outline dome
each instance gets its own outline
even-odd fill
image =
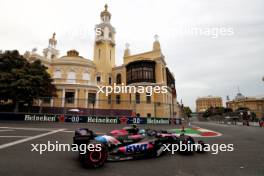
[[[237,100],[245,99],[245,96],[241,93],[240,92],[238,93],[237,94],[235,98]]]
[[[74,56],[72,57],[76,56],[79,56],[79,52],[73,49],[68,51],[67,52],[67,56]]]
[[[53,64],[58,65],[67,65],[71,64],[73,65],[77,65],[81,66],[79,65],[90,66],[95,67],[94,63],[92,61],[81,56],[79,56],[79,52],[77,50],[73,49],[68,51],[67,50],[67,55],[65,56],[59,57],[61,58],[54,59]]]

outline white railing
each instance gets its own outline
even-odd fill
[[[97,82],[95,81],[88,80],[78,79],[67,79],[57,78],[53,78],[53,83],[56,84],[73,84],[86,85],[93,86],[97,86]]]

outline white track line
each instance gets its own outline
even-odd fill
[[[70,131],[66,130],[65,131],[61,131],[61,132],[70,133],[74,133],[74,131]]]
[[[36,139],[49,135],[54,134],[58,132],[65,130],[63,129],[59,129],[57,130],[51,131],[46,133],[34,136],[19,140],[8,143],[1,145],[0,144],[0,149],[8,148],[9,147],[22,143],[32,140]]]
[[[0,138],[23,138],[30,137],[32,136],[0,136]]]
[[[10,130],[6,129],[8,130],[0,130],[0,132],[8,132],[13,131],[15,130]]]
[[[14,130],[12,129],[17,130],[21,130],[36,131],[51,131],[55,129],[49,128],[51,129],[47,128],[34,128],[20,127],[0,127],[0,129],[7,129]]]

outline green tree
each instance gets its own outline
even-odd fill
[[[191,107],[185,106],[184,109],[184,113],[188,116],[186,117],[191,117],[192,111],[190,108]]]
[[[38,60],[34,62],[30,63],[16,50],[12,51],[6,51],[0,54],[0,100],[12,100],[12,101],[16,108],[15,107],[16,111],[20,102],[25,102],[31,105],[33,100],[42,97],[49,97],[56,96],[56,87],[52,84],[52,80],[48,72],[46,67]]]

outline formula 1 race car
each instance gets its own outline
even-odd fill
[[[177,144],[181,143],[186,144],[194,144],[195,142],[192,137],[188,136],[183,133],[179,136],[173,133],[167,131],[148,129],[139,129],[134,125],[130,127],[124,127],[123,129],[111,131],[108,135],[97,135],[92,131],[86,128],[82,128],[75,131],[75,135],[73,138],[73,143],[79,146],[83,144],[92,145],[96,146],[99,145],[101,146],[100,151],[96,150],[92,151],[88,150],[84,153],[79,153],[79,158],[82,164],[86,168],[93,168],[100,167],[104,165],[105,161],[118,161],[135,159],[140,158],[159,157],[164,151],[166,144]],[[202,148],[204,145],[203,141],[198,141],[197,144],[201,144],[197,152],[203,152]],[[184,152],[193,152],[188,150]]]

